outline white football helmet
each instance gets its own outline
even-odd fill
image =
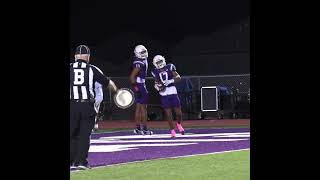
[[[159,69],[163,68],[166,64],[165,58],[164,57],[160,55],[156,55],[153,59],[153,65],[158,69]]]
[[[148,52],[146,48],[142,45],[137,45],[134,50],[135,55],[137,58],[144,59],[148,57]]]

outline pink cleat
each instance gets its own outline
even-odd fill
[[[182,125],[177,123],[176,125],[179,131],[183,136],[185,132],[183,127],[182,126]]]
[[[176,133],[174,129],[172,129],[171,132],[171,138],[175,138],[176,137]]]

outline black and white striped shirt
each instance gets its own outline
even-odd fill
[[[78,59],[75,63],[71,63],[70,66],[70,100],[87,100],[94,99],[95,97],[94,87],[95,82],[98,82],[103,85],[108,86],[109,82],[109,78],[106,77],[99,68],[88,63],[84,60],[82,60]]]

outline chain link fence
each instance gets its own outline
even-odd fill
[[[208,86],[217,86],[226,88],[232,93],[221,97],[219,101],[219,109],[223,110],[233,112],[232,116],[235,118],[235,111],[241,106],[241,103],[245,105],[244,111],[248,114],[250,113],[249,105],[250,89],[250,74],[242,74],[240,75],[227,75],[205,76],[182,76],[182,80],[176,84],[176,85],[181,102],[184,115],[183,119],[202,119],[204,114],[201,111],[200,103],[201,105],[200,93],[201,87]],[[112,92],[105,88],[104,93],[104,119],[106,120],[110,119],[117,120],[129,120],[134,119],[134,105],[127,109],[118,109],[114,103]],[[154,81],[152,77],[148,77],[146,80],[146,85],[149,93],[148,116],[150,120],[162,120],[163,116],[160,104],[160,97],[158,93],[153,87]],[[111,78],[119,88],[132,88],[128,77],[111,77]],[[235,94],[233,90],[238,94],[235,96],[231,96]],[[218,111],[217,117],[218,116],[222,115]]]

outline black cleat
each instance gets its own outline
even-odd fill
[[[139,129],[137,129],[137,128],[133,130],[133,133],[136,134],[142,134],[143,136],[143,131]]]
[[[150,130],[143,130],[142,133],[143,131],[143,135],[152,135],[154,133]]]

